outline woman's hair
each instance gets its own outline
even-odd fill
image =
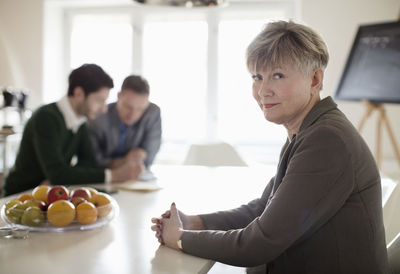
[[[285,65],[295,65],[305,74],[311,73],[313,69],[320,68],[324,69],[327,65],[329,57],[328,51],[326,45],[320,36],[313,30],[306,26],[289,21],[278,21],[267,24],[263,30],[250,44],[247,49],[247,67],[250,72],[254,73],[267,67],[273,68]]]

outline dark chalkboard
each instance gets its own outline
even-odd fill
[[[394,22],[360,26],[355,39],[339,84],[335,94],[335,98],[343,100],[366,100],[378,103],[400,103],[400,21]]]

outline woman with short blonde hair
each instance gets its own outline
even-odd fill
[[[382,210],[380,175],[372,154],[363,139],[330,97],[321,100],[320,96],[325,68],[329,59],[326,45],[317,33],[306,26],[290,22],[279,21],[268,24],[249,46],[247,52],[247,65],[253,79],[253,95],[267,120],[285,127],[288,137],[282,149],[276,174],[269,182],[260,197],[236,209],[209,214],[188,216],[177,210],[175,204],[159,218],[153,218],[153,228],[160,243],[190,254],[232,265],[249,267],[264,265],[263,273],[280,274],[306,273],[337,274],[360,273],[364,274],[389,273]]]

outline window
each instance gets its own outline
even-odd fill
[[[108,99],[109,103],[117,100],[117,94],[125,77],[131,73],[132,61],[132,28],[130,21],[130,17],[126,15],[94,15],[77,15],[73,17],[72,24],[70,50],[70,65],[71,69],[77,68],[84,63],[95,63],[101,66],[114,80],[114,86]]]
[[[279,149],[285,140],[286,133],[283,127],[266,121],[261,111],[252,96],[252,80],[246,66],[245,53],[247,46],[262,29],[264,25],[269,22],[266,20],[225,20],[220,22],[219,27],[219,54],[218,123],[218,129],[220,138],[233,144],[241,150],[242,154],[251,155],[251,158],[263,161],[274,161],[279,152]]]
[[[233,3],[224,9],[185,9],[173,8],[159,9],[131,7],[122,9],[109,7],[105,8],[85,9],[75,8],[67,11],[67,28],[69,45],[66,49],[66,73],[85,62],[99,63],[113,78],[115,86],[109,98],[109,102],[116,101],[116,95],[124,78],[130,74],[141,74],[150,82],[150,100],[160,106],[163,120],[163,145],[156,159],[160,163],[179,163],[183,161],[189,144],[201,141],[226,141],[236,146],[245,158],[263,162],[277,161],[280,149],[287,136],[282,127],[267,122],[255,103],[251,93],[251,78],[245,65],[245,51],[247,46],[269,19],[286,18],[295,13],[295,1],[282,3],[264,3],[260,2],[250,4],[242,3]]]
[[[151,91],[151,100],[160,106],[162,112],[163,126],[163,138],[167,140],[184,142],[198,138],[203,138],[205,133],[205,114],[207,110],[205,106],[206,99],[207,39],[207,24],[203,21],[185,21],[183,22],[154,22],[146,24],[144,28],[143,51],[143,74],[148,79]]]

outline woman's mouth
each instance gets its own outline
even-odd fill
[[[277,105],[278,104],[263,104],[263,107],[268,109],[273,107]]]

